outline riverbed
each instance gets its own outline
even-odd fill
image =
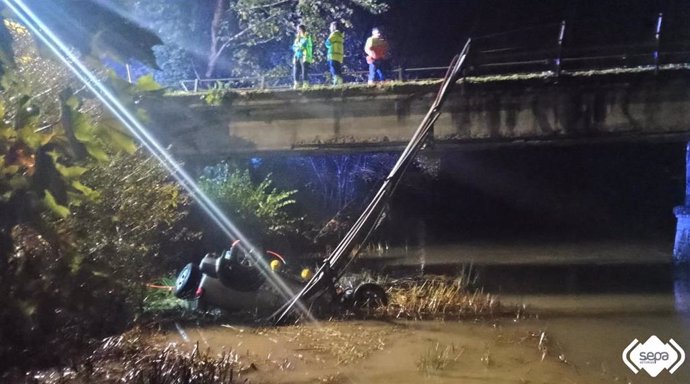
[[[266,329],[227,324],[210,327],[193,327],[185,329],[187,340],[175,333],[168,334],[165,341],[189,348],[198,343],[201,348],[217,351],[235,351],[244,369],[241,375],[256,383],[554,383],[690,383],[690,369],[685,365],[673,374],[664,371],[655,379],[642,372],[635,375],[622,363],[621,352],[635,338],[646,340],[651,331],[664,341],[671,337],[682,346],[690,345],[687,318],[671,314],[610,314],[606,316],[573,314],[542,319],[500,319],[488,321],[396,321],[390,322],[368,321],[327,322],[302,326],[292,326]]]
[[[497,294],[503,305],[521,307],[521,316],[447,321],[416,321],[392,319],[388,321],[323,321],[306,325],[265,328],[229,323],[210,326],[186,326],[166,334],[161,343],[174,343],[183,348],[199,347],[213,351],[235,351],[240,365],[240,374],[254,383],[686,383],[690,382],[690,367],[686,361],[674,374],[664,371],[654,378],[644,371],[635,374],[622,362],[622,351],[636,338],[642,343],[654,334],[665,343],[671,339],[690,352],[690,279],[687,271],[672,267],[668,254],[653,245],[621,244],[619,249],[601,247],[596,261],[577,252],[568,258],[569,247],[561,248],[560,256],[543,263],[537,255],[519,262],[506,263],[503,258],[493,258],[494,262],[472,263],[480,272],[477,284]],[[428,271],[452,273],[468,263],[449,264],[443,251],[427,248],[425,253]],[[386,263],[389,272],[400,275],[420,273],[417,252],[413,258],[390,258]],[[633,250],[642,256],[625,259],[617,256]]]

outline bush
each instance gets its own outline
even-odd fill
[[[75,200],[69,207],[71,212],[64,218],[56,218],[45,212],[42,223],[14,225],[10,238],[13,248],[0,275],[0,286],[7,300],[0,310],[0,372],[4,366],[21,366],[66,363],[63,357],[72,355],[92,337],[102,337],[121,331],[143,307],[144,287],[153,277],[169,273],[175,263],[174,255],[165,255],[160,251],[163,244],[194,238],[194,234],[179,225],[186,214],[187,199],[178,186],[168,181],[167,173],[153,159],[140,155],[114,155],[108,163],[97,164],[83,174],[81,180],[98,194],[91,200]]]
[[[169,180],[169,173],[154,159],[141,154],[115,156],[108,164],[98,165],[84,174],[83,183],[99,192],[99,198],[95,201],[72,207],[73,214],[55,223],[56,228],[70,244],[79,258],[76,262],[87,262],[128,290],[139,305],[145,283],[168,273],[178,266],[180,258],[176,255],[162,252],[162,247],[167,244],[191,240],[199,236],[181,224],[187,213],[189,199],[178,185]],[[176,248],[168,246],[168,250]]]
[[[168,182],[166,172],[152,160],[142,155],[134,156],[137,146],[115,117],[84,92],[72,92],[68,85],[77,83],[55,61],[39,56],[26,29],[6,20],[5,26],[11,27],[17,61],[0,78],[0,203],[0,290],[3,294],[0,316],[0,372],[9,367],[64,363],[92,337],[100,337],[121,331],[137,309],[132,303],[140,305],[144,283],[151,276],[169,269],[168,257],[162,257],[161,244],[188,237],[189,231],[179,228],[187,202],[177,186]],[[139,90],[127,84],[115,87],[123,103],[134,107],[138,92],[152,89],[150,81],[144,79]]]
[[[212,167],[208,167],[199,181],[199,186],[229,217],[234,224],[252,238],[258,238],[265,241],[274,241],[293,232],[299,219],[293,217],[287,212],[287,208],[296,202],[291,198],[297,191],[281,191],[272,187],[271,174],[259,183],[253,183],[248,170],[240,170],[232,168],[226,161]]]

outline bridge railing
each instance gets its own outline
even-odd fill
[[[636,19],[625,19],[619,27],[613,29],[608,19],[573,22],[564,21],[473,37],[467,67],[463,74],[467,76],[488,76],[546,72],[553,76],[559,76],[563,73],[593,70],[636,68],[646,70],[658,71],[662,66],[671,64],[690,66],[690,33],[686,24],[690,15],[677,15],[669,18],[660,13]],[[250,77],[184,80],[180,82],[181,89],[190,92],[200,92],[216,88],[247,89],[277,89],[292,87],[292,78],[288,75],[278,76],[266,75]],[[413,81],[433,79],[442,79],[448,67],[398,68],[387,70],[387,79],[401,81]],[[366,83],[368,71],[353,71],[342,74],[346,83]],[[329,84],[331,80],[329,73],[313,73],[308,75],[311,84]]]
[[[201,92],[216,88],[245,89],[286,89],[292,87],[293,81],[290,75],[277,76],[269,75],[263,76],[218,78],[185,80],[180,81],[180,89],[187,92]],[[405,81],[412,81],[424,79],[441,79],[449,67],[437,67],[403,68],[400,67],[387,71],[387,76],[390,80]],[[343,73],[344,83],[366,83],[368,79],[368,71],[350,71]],[[330,84],[331,78],[330,73],[312,73],[308,75],[311,84]]]
[[[636,69],[657,71],[664,65],[690,65],[690,36],[685,25],[686,15],[675,15],[671,19],[660,13],[644,17],[623,19],[620,24],[614,25],[607,18],[569,23],[565,21],[473,38],[473,48],[470,59],[470,67],[465,74],[474,76],[501,75],[521,73],[549,72],[556,76],[564,72],[571,73],[581,71],[617,69]]]

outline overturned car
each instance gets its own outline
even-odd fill
[[[286,267],[286,259],[278,253],[270,250],[261,252],[245,247],[237,239],[229,249],[217,254],[206,254],[199,264],[189,263],[178,274],[174,288],[174,293],[176,297],[192,302],[195,308],[201,310],[216,308],[228,311],[240,311],[247,310],[265,313],[277,310],[287,300],[302,290],[311,275],[311,271],[304,269],[299,273]],[[331,310],[356,310],[364,308],[372,308],[387,305],[388,300],[385,291],[380,285],[370,282],[362,282],[354,276],[342,278],[334,284],[334,291],[331,297],[318,304]]]

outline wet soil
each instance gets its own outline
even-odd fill
[[[387,322],[371,321],[325,322],[307,325],[262,329],[227,324],[207,327],[184,327],[185,338],[178,332],[169,332],[159,343],[176,343],[183,348],[192,348],[195,344],[218,352],[232,350],[239,353],[243,366],[255,365],[241,373],[253,383],[550,383],[690,383],[690,368],[683,366],[674,375],[664,372],[653,380],[644,371],[635,376],[621,361],[621,352],[635,338],[645,341],[652,329],[663,341],[673,337],[680,345],[690,345],[689,319],[675,314],[610,313],[606,316],[588,314],[583,312],[538,319],[500,319],[492,321],[401,321]]]

